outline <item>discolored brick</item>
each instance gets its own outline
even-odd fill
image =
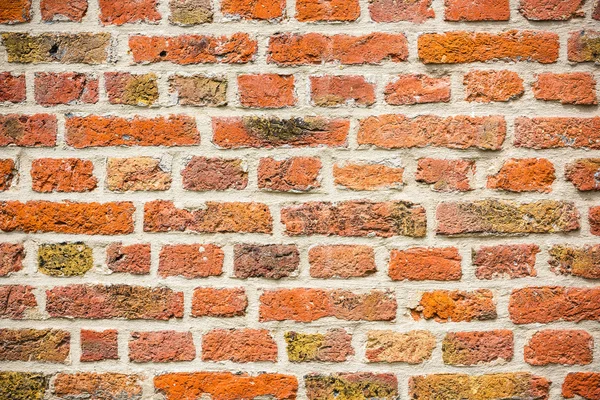
[[[185,106],[214,107],[227,105],[227,100],[226,95],[228,84],[226,78],[213,77],[197,74],[193,75],[173,75],[169,77],[169,93],[173,100],[179,104]]]
[[[463,83],[465,92],[465,100],[469,102],[479,102],[483,103],[496,102],[506,102],[517,99],[522,96],[524,92],[523,79],[515,72],[507,70],[473,70],[464,75]]]
[[[86,330],[82,329],[80,333],[81,351],[80,362],[92,362],[106,360],[118,360],[118,333],[116,329],[112,329],[101,331]]]
[[[555,245],[550,248],[549,253],[550,257],[548,261],[551,270],[556,274],[577,276],[588,279],[600,279],[600,245],[568,246],[570,245]]]
[[[348,105],[367,106],[373,105],[376,101],[374,84],[367,81],[363,76],[351,75],[334,76],[330,75],[326,76],[310,76],[311,100],[314,105],[322,107],[332,107]]]
[[[292,157],[287,159],[279,160],[272,158],[261,158],[258,167],[258,186],[260,189],[285,192],[306,192],[321,187],[319,176],[322,167],[322,163],[318,158],[308,157]]]
[[[117,273],[129,273],[137,275],[150,274],[151,254],[151,249],[150,244],[141,244],[125,245],[122,243],[111,243],[106,250],[107,255],[106,260],[107,265],[110,270]]]
[[[25,372],[0,371],[0,398],[4,398],[14,400],[40,400],[44,399],[49,382],[49,376],[42,373]]]
[[[176,245],[166,245],[162,247],[159,257],[159,262],[158,273],[160,277],[181,276],[188,279],[198,278],[221,275],[223,267],[224,252],[220,247],[211,244],[205,245],[191,244],[189,245],[180,244]]]
[[[404,333],[387,330],[388,331],[369,331],[367,334],[366,357],[369,362],[377,362],[419,364],[431,358],[432,353],[436,346],[436,340],[434,335],[427,331],[415,330]]]
[[[324,374],[312,373],[304,376],[304,380],[307,398],[310,400],[361,399],[368,399],[375,398],[381,400],[395,400],[398,396],[398,382],[395,374],[380,374],[368,372],[360,373],[344,373],[325,375]]]
[[[568,41],[568,60],[572,62],[591,62],[600,63],[600,30],[583,30],[579,31],[571,32]]]
[[[514,348],[514,343],[513,332],[509,330],[495,330],[491,331],[477,331],[455,332],[447,333],[442,343],[442,356],[444,364],[462,366],[470,366],[495,363],[505,363],[513,360]]]
[[[595,191],[600,190],[600,159],[596,158],[588,158],[584,159],[577,159],[565,166],[565,178],[573,184],[579,191]]]
[[[23,269],[23,261],[25,257],[25,251],[24,247],[22,243],[10,243],[6,242],[4,243],[0,243],[0,277],[8,276],[14,272],[17,272]]]
[[[79,276],[83,275],[93,267],[93,263],[92,248],[81,242],[74,243],[44,244],[39,247],[38,252],[38,271],[51,276]]]
[[[14,178],[17,174],[14,161],[11,159],[0,159],[0,191],[4,191],[9,190],[12,185]]]
[[[479,289],[474,291],[442,290],[437,290],[423,293],[419,302],[415,307],[409,308],[414,320],[427,319],[433,319],[437,322],[466,322],[496,319],[497,315],[496,310],[496,305],[492,291],[485,289]]]
[[[126,72],[106,72],[104,75],[106,92],[108,96],[108,101],[112,104],[116,104],[136,106],[151,106],[158,100],[159,94],[156,74],[152,73],[144,74],[133,74]]]
[[[186,26],[203,24],[213,22],[213,12],[211,0],[170,0],[169,5],[170,13],[169,20],[172,24]]]
[[[55,363],[62,363],[68,360],[70,348],[70,336],[69,331],[49,329],[40,330],[36,329],[0,329],[0,348],[3,350],[0,353],[0,361],[33,361]]]
[[[540,252],[540,246],[533,244],[484,246],[476,250],[472,249],[472,262],[475,267],[475,274],[478,279],[483,279],[487,280],[501,278],[507,278],[512,279],[532,276],[533,277],[538,276],[535,268],[536,254]]]
[[[36,114],[32,115],[14,114],[5,114],[0,116],[0,147],[13,145],[27,147],[48,147],[55,146],[57,134],[57,120],[56,116],[48,114]]]
[[[107,169],[106,184],[108,189],[115,192],[136,191],[159,191],[168,190],[171,186],[172,180],[170,172],[166,168],[159,159],[148,157],[137,157],[133,158],[108,158],[107,163]]]
[[[299,267],[300,259],[299,251],[295,245],[275,245],[236,244],[234,247],[234,276],[238,278],[244,278],[259,277],[273,279],[279,279],[291,276],[296,275]]]
[[[138,363],[146,363],[148,362],[161,363],[181,361],[190,361],[194,360],[196,356],[196,352],[191,332],[178,332],[172,331],[138,332],[132,332],[129,342],[129,360]]]
[[[329,362],[343,362],[348,360],[348,358],[355,354],[352,344],[352,336],[343,329],[331,329],[324,333],[316,333],[312,334],[289,331],[285,333],[284,338],[287,344],[287,354],[290,362],[310,362],[314,361]]]
[[[424,158],[418,160],[417,170],[415,176],[416,181],[431,185],[431,190],[439,192],[445,192],[458,191],[463,192],[472,190],[471,181],[475,173],[476,166],[474,160],[465,160],[461,159],[455,160]]]
[[[36,316],[38,303],[33,292],[34,287],[22,285],[0,285],[0,319],[9,319],[18,320],[25,319]]]
[[[54,394],[62,398],[86,398],[102,400],[117,398],[127,400],[136,400],[141,399],[142,394],[141,377],[137,375],[130,375],[114,373],[80,372],[78,373],[58,373],[54,381]]]
[[[14,24],[27,22],[31,21],[31,0],[16,0],[8,2],[8,1],[0,5],[0,24]]]
[[[520,0],[519,10],[523,16],[529,20],[538,21],[559,20],[568,20],[575,17],[583,17],[585,14],[581,8],[584,0]]]
[[[248,183],[248,174],[246,165],[242,159],[209,158],[207,157],[194,156],[186,165],[181,174],[183,181],[183,188],[187,190],[200,191],[219,190],[219,191],[231,189],[240,190],[245,189]]]

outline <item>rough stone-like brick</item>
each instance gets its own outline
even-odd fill
[[[307,398],[311,400],[361,399],[393,400],[398,398],[398,384],[397,377],[393,374],[380,374],[368,372],[360,373],[343,373],[327,375],[315,373],[305,375],[304,379]]]
[[[588,220],[590,227],[590,233],[593,235],[600,236],[600,207],[596,206],[598,207],[590,207],[589,210],[588,216]]]
[[[9,275],[14,272],[17,272],[23,269],[23,261],[25,257],[25,251],[24,247],[22,243],[0,243],[0,277],[10,276]]]
[[[494,330],[492,331],[479,331],[457,332],[447,333],[442,343],[442,356],[445,365],[470,366],[486,363],[510,362],[513,357],[513,332],[509,330]]]
[[[310,268],[310,276],[314,278],[347,278],[368,276],[376,272],[375,255],[372,247],[361,245],[318,245],[320,246],[311,247],[308,253]]]
[[[85,73],[69,72],[61,72],[57,73],[45,72],[36,72],[34,82],[34,96],[37,103],[44,106],[52,106],[62,104],[74,105],[93,104],[97,103],[99,98],[98,89],[98,79],[94,76]]]
[[[0,285],[0,319],[13,319],[17,320],[21,319],[25,319],[36,313],[37,307],[37,301],[33,292],[33,287],[22,285]]]
[[[508,21],[510,17],[510,7],[509,0],[445,0],[445,10],[444,19],[447,21]]]
[[[251,75],[240,75],[237,77],[240,102],[244,107],[257,108],[280,108],[295,105],[296,101],[294,75],[262,74],[253,74]]]
[[[347,105],[368,106],[373,105],[376,101],[374,84],[367,81],[363,76],[357,75],[348,75],[336,76],[329,75],[325,76],[310,76],[311,97],[312,103],[317,106],[324,107],[331,107]]]
[[[234,276],[238,278],[245,278],[258,277],[276,279],[292,276],[297,274],[300,261],[299,251],[295,245],[278,245],[236,244],[234,247]]]
[[[600,279],[600,245],[585,245],[580,247],[565,245],[554,245],[549,251],[550,258],[548,261],[553,272],[557,274],[577,276],[589,279]]]
[[[213,22],[213,10],[211,0],[170,0],[169,5],[170,13],[169,20],[172,24],[186,26],[203,24]]]
[[[555,20],[568,20],[575,17],[583,17],[585,14],[581,8],[584,0],[521,0],[520,3],[519,10],[524,17],[530,20],[538,21]]]
[[[59,159],[43,158],[34,160],[31,165],[30,173],[32,181],[32,189],[37,192],[47,193],[54,192],[86,192],[95,189],[98,181],[93,173],[94,167],[92,161],[75,158],[67,158]]]
[[[405,250],[392,250],[390,257],[388,274],[392,280],[400,280],[419,281],[428,280],[445,281],[460,280],[462,275],[461,264],[462,257],[460,255],[457,248],[451,247],[444,248],[412,248]]]
[[[118,360],[118,345],[117,341],[118,337],[118,333],[116,329],[110,329],[102,331],[87,330],[82,329],[80,333],[81,351],[80,362],[92,362],[106,360]]]
[[[102,400],[109,399],[140,400],[142,396],[141,376],[135,375],[130,375],[115,373],[80,372],[72,374],[62,373],[57,374],[54,383],[54,394],[62,399],[83,398]]]
[[[4,191],[9,190],[12,185],[15,175],[17,175],[17,171],[15,167],[15,162],[11,159],[0,159],[0,191]]]
[[[281,213],[281,222],[285,225],[286,233],[291,236],[308,235],[369,236],[390,237],[400,235],[415,237],[423,237],[426,233],[426,220],[425,209],[420,205],[404,201],[374,202],[366,200],[354,200],[337,203],[323,202],[309,202],[282,208]]]
[[[511,245],[483,246],[476,250],[472,249],[472,262],[475,267],[475,274],[478,279],[483,279],[487,280],[499,278],[507,278],[511,279],[531,276],[534,277],[538,275],[535,269],[536,254],[540,252],[539,246],[535,244],[517,244]]]
[[[181,174],[183,182],[183,188],[187,190],[199,191],[220,190],[234,189],[239,190],[245,189],[248,183],[248,174],[246,166],[242,159],[208,158],[206,157],[194,156],[186,165]]]
[[[0,146],[7,146],[12,145],[28,147],[49,147],[56,145],[57,129],[57,120],[56,116],[48,114],[36,114],[32,115],[14,114],[5,114],[0,116]]]
[[[88,7],[88,0],[41,0],[40,5],[40,9],[43,22],[53,22],[66,21],[81,22],[87,11]]]
[[[593,105],[597,104],[596,91],[596,82],[592,73],[578,72],[561,74],[549,73],[544,73],[537,75],[537,79],[533,86],[533,92],[536,99],[550,101],[558,101],[562,104]]]
[[[244,316],[248,304],[248,300],[244,288],[226,288],[220,289],[209,287],[203,288],[196,288],[193,294],[191,315],[197,317],[227,317]]]
[[[569,147],[572,148],[579,148],[600,149],[600,117],[583,118],[571,117],[517,117],[515,120],[515,134],[514,145],[517,147],[522,147],[538,149],[559,148]]]
[[[158,0],[122,0],[118,1],[108,0],[98,0],[100,11],[99,19],[103,25],[121,25],[131,23],[141,22],[154,23],[160,21],[161,15],[157,10]]]
[[[107,247],[106,254],[107,252],[106,262],[109,269],[114,272],[121,273],[129,273],[137,275],[150,274],[151,254],[151,249],[150,244],[141,244],[125,245],[122,243],[112,243]]]
[[[423,293],[419,302],[415,307],[410,309],[412,315],[415,320],[426,319],[433,319],[438,322],[465,322],[489,320],[497,317],[495,300],[492,291],[485,289],[479,289],[474,291],[442,290],[437,290]]]
[[[583,399],[590,400],[597,400],[600,396],[600,373],[596,372],[573,372],[575,373],[570,373],[566,376],[562,386],[562,395],[566,398],[573,398],[580,395]]]
[[[179,276],[189,279],[221,275],[223,266],[224,252],[220,247],[210,244],[206,245],[192,244],[189,245],[180,244],[176,245],[167,245],[162,247],[159,257],[158,275],[162,277]]]
[[[277,362],[277,345],[268,330],[262,329],[215,329],[205,334],[202,339],[202,361],[231,361],[240,363],[255,362]]]
[[[365,356],[369,362],[377,362],[419,364],[431,358],[432,353],[436,345],[436,340],[434,335],[427,331],[419,330],[415,330],[404,333],[387,330],[388,331],[369,331],[367,335],[366,352]]]
[[[555,172],[553,164],[548,159],[540,158],[516,159],[512,158],[504,162],[500,170],[494,175],[488,176],[487,183],[487,188],[502,190],[513,192],[529,192],[533,191],[547,193],[552,192],[552,185],[555,179]]]
[[[456,159],[458,160],[444,159],[422,158],[418,160],[417,170],[415,176],[416,181],[431,185],[431,190],[441,192],[461,191],[459,192],[469,191],[473,189],[470,182],[474,176],[476,167],[474,160]]]
[[[51,276],[79,276],[83,275],[93,267],[93,261],[92,248],[80,241],[75,243],[45,244],[40,245],[38,252],[38,271]]]
[[[386,103],[393,105],[406,105],[426,103],[446,102],[450,102],[450,76],[437,78],[422,74],[405,74],[395,77],[386,87],[384,93]]]
[[[201,107],[208,106],[214,107],[227,105],[227,100],[226,95],[228,84],[226,78],[213,77],[197,74],[192,76],[184,75],[174,75],[169,77],[169,93],[178,104],[182,105],[197,106]]]
[[[161,160],[150,157],[137,157],[133,158],[108,158],[107,163],[107,169],[106,184],[108,189],[115,192],[136,191],[157,191],[168,190],[171,186],[172,179],[169,171],[165,171],[165,168],[161,166]]]
[[[194,360],[196,356],[196,352],[191,332],[178,332],[172,331],[140,332],[132,332],[129,342],[129,360],[133,362],[144,363],[149,362],[160,363],[180,361],[190,361]]]
[[[287,159],[279,160],[272,158],[261,158],[258,167],[258,188],[266,190],[288,192],[306,192],[321,186],[319,176],[322,165],[320,159],[311,157],[292,157]]]
[[[600,2],[597,0],[596,0],[593,11],[592,12],[592,18],[596,20],[600,20]]]
[[[151,106],[157,101],[159,96],[157,78],[156,74],[152,73],[144,74],[133,74],[126,72],[108,72],[104,73],[106,93],[107,91],[108,101],[112,104],[116,104],[138,106]]]
[[[69,356],[70,346],[70,335],[69,331],[48,329],[41,330],[33,329],[0,329],[0,347],[2,350],[0,353],[0,361],[35,361],[57,363],[66,362]]]
[[[356,21],[360,15],[360,6],[358,0],[332,0],[328,1],[316,0],[296,0],[296,12],[295,17],[298,21],[305,22],[332,21]]]
[[[571,32],[568,41],[568,60],[574,62],[591,62],[600,63],[600,30],[583,30],[579,31]]]
[[[285,0],[258,0],[254,1],[236,0],[223,0],[221,3],[221,11],[226,18],[246,20],[267,20],[276,21],[285,16]]]
[[[393,166],[388,166],[383,162],[377,163],[355,162],[347,162],[345,163],[336,163],[333,168],[334,183],[338,186],[352,190],[373,190],[396,189],[402,188],[404,168]]]
[[[329,362],[344,362],[351,356],[355,354],[352,344],[352,336],[343,329],[331,329],[324,333],[315,333],[313,334],[290,331],[285,333],[284,337],[287,344],[287,354],[290,362],[310,362],[314,361]]]
[[[3,2],[0,6],[0,24],[11,24],[22,23],[31,21],[31,0],[12,0]]]
[[[464,75],[463,83],[465,92],[465,100],[471,102],[480,102],[484,103],[495,102],[505,102],[516,99],[522,96],[524,92],[523,79],[515,72],[507,70],[473,70]]]
[[[432,0],[374,0],[369,3],[369,11],[372,20],[376,22],[393,22],[408,21],[418,23],[425,22],[427,19],[435,17],[435,13],[431,6]]]
[[[573,184],[579,191],[596,191],[600,190],[600,158],[587,158],[585,159],[577,159],[565,166],[565,178]]]
[[[49,376],[40,373],[3,371],[0,374],[0,398],[15,400],[43,400],[49,383]]]
[[[582,365],[591,364],[593,357],[593,349],[594,345],[593,337],[587,332],[583,330],[543,330],[535,333],[524,347],[524,358],[526,362],[532,365],[546,365],[551,364],[574,365]]]
[[[2,72],[0,75],[0,102],[6,102],[19,103],[26,100],[26,79],[25,74],[18,74],[10,72]]]

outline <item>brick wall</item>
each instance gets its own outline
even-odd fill
[[[0,0],[0,390],[0,400],[59,399],[299,399],[324,400],[397,399],[407,400],[600,399],[600,152],[600,118],[597,103],[600,56],[600,1],[591,0]]]

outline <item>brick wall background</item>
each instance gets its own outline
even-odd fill
[[[573,0],[0,0],[0,154],[0,399],[339,399],[600,399],[600,202],[600,123],[597,101],[600,54],[600,2]]]

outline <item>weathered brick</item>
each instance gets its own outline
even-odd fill
[[[57,134],[57,120],[56,116],[48,114],[35,114],[31,115],[15,114],[5,114],[0,116],[0,146],[7,146],[12,145],[28,147],[46,147],[55,146]]]
[[[332,21],[356,21],[360,15],[360,6],[358,0],[333,0],[329,1],[315,0],[296,0],[296,12],[295,17],[298,21],[305,22]]]
[[[565,178],[573,184],[579,191],[595,191],[600,190],[600,164],[600,159],[596,158],[588,158],[584,159],[578,159],[570,163],[565,166]]]
[[[211,0],[170,0],[169,5],[170,13],[169,20],[172,24],[186,26],[203,24],[213,22],[213,12]]]
[[[427,19],[435,17],[435,13],[431,6],[432,0],[403,0],[399,1],[395,0],[374,0],[369,3],[369,11],[372,20],[376,22],[393,22],[408,21],[418,23],[425,22]]]
[[[207,157],[194,156],[186,165],[181,174],[183,182],[183,188],[187,190],[200,191],[236,189],[239,190],[245,189],[248,183],[248,174],[246,165],[242,159],[207,158]]]
[[[593,357],[593,348],[594,344],[593,337],[587,332],[583,330],[543,330],[535,333],[524,347],[524,360],[531,365],[546,365],[551,364],[574,365],[582,365],[591,364]]]
[[[515,120],[515,134],[514,145],[517,147],[522,147],[538,149],[559,148],[569,147],[572,148],[579,148],[600,149],[600,117],[583,118],[571,117],[517,117]]]
[[[450,102],[450,77],[447,76],[438,78],[429,76],[424,74],[405,74],[398,76],[388,83],[385,89],[384,94],[386,103],[393,105],[406,105],[426,103],[446,102]]]
[[[360,399],[395,400],[398,396],[398,381],[394,374],[380,374],[368,372],[361,373],[342,373],[327,375],[312,373],[304,376],[307,399],[312,400]]]
[[[38,271],[51,276],[79,276],[83,275],[93,267],[94,263],[93,261],[92,248],[80,241],[75,243],[43,244],[38,248]]]
[[[299,251],[295,245],[278,245],[236,244],[234,247],[234,276],[238,278],[245,278],[258,277],[276,279],[297,275],[300,261]]]
[[[49,383],[49,376],[41,373],[22,372],[0,371],[0,398],[15,400],[43,400]]]
[[[431,185],[431,190],[440,192],[461,191],[461,192],[473,190],[470,183],[475,173],[476,166],[474,160],[456,159],[458,160],[444,159],[422,158],[418,160],[417,170],[415,176],[416,181]]]
[[[226,95],[228,83],[225,78],[205,76],[205,75],[196,74],[191,76],[185,75],[173,75],[169,77],[169,93],[178,104],[182,105],[197,106],[201,107],[208,106],[216,107],[227,105],[227,100]]]
[[[528,287],[520,289],[514,289],[511,294],[509,304],[509,312],[512,322],[516,324],[539,323],[547,323],[557,321],[566,321],[579,322],[585,320],[600,321],[600,288],[582,288],[551,286],[544,287]]]
[[[157,10],[158,0],[123,0],[116,2],[112,0],[98,0],[100,11],[99,19],[103,25],[120,25],[139,22],[154,23],[161,20],[161,15]]]
[[[513,158],[505,161],[498,172],[494,175],[488,176],[487,183],[487,188],[515,192],[529,192],[533,191],[547,193],[552,192],[552,185],[555,179],[555,172],[553,164],[548,159],[540,158],[516,159]]]
[[[527,203],[519,203],[507,200],[497,200],[489,199],[469,202],[443,202],[438,205],[436,212],[438,235],[462,235],[477,234],[484,235],[546,233],[567,232],[579,229],[579,213],[572,202],[549,200],[543,200]]]
[[[73,398],[83,398],[103,400],[106,399],[115,399],[134,400],[141,399],[142,395],[141,377],[137,375],[129,375],[114,373],[81,372],[72,374],[62,373],[57,374],[54,383],[54,395],[62,399]]]
[[[21,319],[25,319],[36,313],[37,307],[37,301],[33,293],[33,287],[22,285],[0,285],[0,319],[13,319],[17,320]]]
[[[419,302],[416,306],[410,309],[412,315],[414,320],[427,319],[433,319],[437,322],[465,322],[489,320],[497,317],[495,300],[492,291],[485,289],[479,289],[474,291],[442,290],[437,290],[423,293]]]
[[[367,81],[363,76],[357,75],[348,75],[336,76],[329,75],[325,76],[310,76],[311,100],[314,105],[322,107],[332,107],[346,105],[371,106],[376,102],[374,84]]]
[[[475,267],[475,274],[478,279],[483,279],[487,280],[501,278],[507,278],[512,279],[532,276],[534,277],[538,275],[535,269],[536,254],[540,252],[539,246],[534,244],[510,245],[484,246],[476,250],[472,249],[472,262]]]
[[[251,2],[240,0],[223,0],[221,3],[221,11],[224,15],[224,16],[232,19],[251,20],[269,20],[276,21],[284,17],[286,1],[284,0],[259,0]]]
[[[0,6],[0,24],[11,24],[22,23],[31,21],[31,0],[13,0],[4,2]]]
[[[62,104],[74,105],[91,104],[97,103],[99,98],[98,89],[98,79],[94,76],[85,73],[67,72],[52,73],[48,72],[36,72],[34,80],[34,96],[37,103],[44,106],[52,106]]]
[[[310,267],[310,276],[314,278],[347,278],[368,276],[376,272],[375,255],[372,247],[361,245],[318,245],[310,248],[308,255]]]
[[[0,191],[4,191],[9,190],[12,185],[14,178],[17,174],[14,160],[10,159],[0,159]]]
[[[316,333],[312,334],[289,331],[285,333],[284,337],[287,344],[287,351],[289,362],[310,362],[314,361],[329,362],[344,362],[351,356],[355,354],[352,344],[352,336],[343,329],[331,329],[324,333]]]
[[[167,320],[171,318],[181,318],[183,314],[183,293],[174,291],[168,288],[158,288],[123,285],[93,285],[78,284],[66,286],[59,286],[46,290],[46,310],[51,317],[68,318],[101,319],[114,318]]]
[[[445,10],[444,19],[447,21],[508,21],[510,17],[510,7],[509,0],[445,0]]]
[[[600,236],[600,206],[595,206],[597,207],[590,207],[589,209],[588,216],[588,220],[590,227],[590,233],[593,235]]]
[[[596,372],[573,372],[575,373],[570,373],[566,376],[562,386],[562,395],[566,398],[573,398],[577,396],[587,400],[595,400],[600,398],[600,373]]]
[[[87,192],[95,189],[98,181],[93,173],[94,167],[92,161],[75,158],[67,158],[59,159],[43,158],[34,160],[31,165],[30,173],[32,181],[32,189],[37,192],[47,193],[54,192]]]
[[[548,261],[552,271],[557,274],[577,276],[589,279],[600,279],[600,245],[585,245],[580,247],[565,245],[554,245],[549,251],[550,258]]]
[[[25,251],[24,247],[22,243],[0,243],[0,277],[9,276],[12,272],[17,272],[23,269],[23,261],[25,257]]]
[[[126,72],[107,72],[104,74],[106,93],[107,91],[108,101],[112,104],[117,104],[137,106],[151,106],[157,101],[159,96],[157,78],[156,74],[152,73],[144,74],[133,74]]]
[[[210,244],[206,245],[192,244],[189,245],[180,244],[176,245],[166,245],[162,247],[159,257],[159,262],[158,273],[160,277],[181,276],[188,279],[198,278],[221,275],[223,267],[224,253],[220,247]]]
[[[596,82],[592,73],[578,72],[561,74],[549,73],[543,73],[536,76],[536,81],[533,86],[533,92],[536,99],[550,101],[558,101],[562,104],[593,105],[597,104],[596,91]]]
[[[404,168],[393,166],[389,166],[384,162],[375,163],[355,162],[347,162],[345,163],[336,163],[333,168],[334,183],[338,186],[352,190],[373,190],[396,189],[402,188]]]
[[[57,363],[66,362],[69,356],[70,346],[70,335],[69,331],[49,329],[40,330],[34,329],[0,329],[0,348],[3,350],[0,353],[0,361],[33,361]]]
[[[419,364],[431,358],[432,353],[436,346],[436,340],[434,335],[427,331],[420,330],[415,330],[404,333],[387,330],[388,331],[369,331],[367,335],[366,351],[365,356],[369,362],[377,362]]]
[[[19,103],[26,100],[26,87],[25,74],[18,74],[10,72],[2,72],[0,75],[0,102],[6,102]]]
[[[204,288],[196,288],[193,294],[191,315],[197,317],[227,317],[244,316],[248,304],[248,300],[244,288],[226,288],[220,289],[209,287]]]
[[[416,247],[405,250],[392,250],[390,257],[388,274],[392,280],[400,280],[419,281],[428,280],[445,281],[460,280],[462,276],[461,262],[462,258],[458,252],[458,249],[453,247],[439,248],[420,248]]]
[[[463,83],[465,92],[465,100],[471,102],[480,102],[484,103],[495,102],[505,102],[516,99],[522,96],[524,92],[523,79],[515,72],[507,70],[473,70],[464,75]]]
[[[255,362],[277,362],[277,345],[268,330],[262,329],[215,329],[205,334],[202,339],[202,361],[231,361],[240,363]]]
[[[524,17],[530,20],[538,21],[555,20],[568,20],[575,17],[582,17],[586,14],[581,9],[584,0],[521,0],[520,3],[519,10]]]
[[[514,353],[513,347],[514,345],[513,332],[509,330],[494,330],[492,331],[481,331],[453,332],[447,333],[442,343],[442,355],[444,363],[448,365],[468,366],[511,361]]]
[[[88,0],[41,0],[40,5],[40,9],[43,22],[53,22],[66,21],[81,22],[87,11],[88,7]]]
[[[400,235],[415,237],[423,237],[426,233],[426,220],[425,209],[420,205],[404,201],[374,202],[366,200],[352,200],[338,203],[322,202],[309,202],[282,208],[281,213],[281,222],[285,225],[286,233],[291,236],[308,235],[369,236],[390,237]]]
[[[579,31],[571,32],[568,41],[568,60],[574,62],[591,62],[600,63],[600,30],[583,30]]]
[[[144,363],[149,362],[160,363],[182,361],[193,361],[196,357],[196,352],[191,332],[178,332],[172,331],[140,332],[132,332],[129,342],[129,360],[133,362]]]
[[[92,362],[106,360],[118,360],[118,333],[116,329],[110,329],[102,331],[95,331],[82,329],[80,333],[81,349],[80,362]]]
[[[133,158],[108,158],[107,163],[107,169],[106,184],[108,189],[115,192],[136,191],[160,191],[169,189],[172,181],[170,171],[166,171],[161,164],[161,160],[150,157],[137,157]]]
[[[107,247],[106,252],[107,253],[106,262],[109,269],[114,272],[121,273],[129,273],[137,275],[150,274],[151,254],[151,249],[150,244],[141,244],[125,245],[122,243],[112,243]]]
[[[251,75],[239,75],[237,79],[240,101],[243,107],[258,108],[280,108],[295,105],[296,101],[294,75],[262,74],[253,74]]]
[[[600,20],[600,2],[597,0],[596,0],[593,11],[592,12],[592,18],[596,20]]]
[[[552,32],[529,30],[510,30],[500,33],[454,31],[443,33],[432,33],[420,35],[418,39],[418,54],[421,61],[426,64],[444,64],[482,62],[499,60],[504,61],[527,61],[544,63],[552,63],[557,61],[559,47],[558,34]]]
[[[260,189],[286,192],[306,192],[321,186],[319,176],[322,165],[320,159],[311,157],[292,157],[287,159],[279,160],[272,158],[261,158],[259,162],[258,171],[258,186]]]

